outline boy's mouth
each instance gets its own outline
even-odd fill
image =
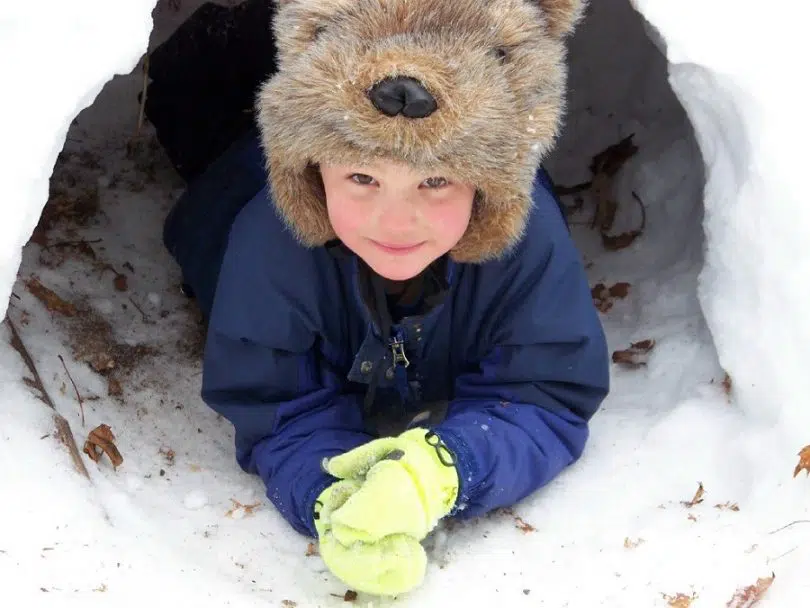
[[[370,239],[371,243],[375,245],[379,249],[387,253],[395,255],[405,255],[414,252],[425,244],[424,242],[414,243],[400,243],[382,242]]]

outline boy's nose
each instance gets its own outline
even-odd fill
[[[375,107],[388,116],[395,116],[401,113],[408,118],[424,118],[432,114],[437,108],[436,100],[417,80],[409,77],[395,77],[382,80],[375,84],[369,91],[368,95]]]
[[[383,233],[397,242],[408,241],[408,237],[413,233],[418,222],[417,215],[413,203],[405,197],[400,197],[392,196],[383,204],[378,206],[375,221],[377,228]]]

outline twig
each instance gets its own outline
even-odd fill
[[[89,479],[89,475],[76,444],[74,436],[66,419],[57,412],[53,401],[47,392],[35,365],[16,328],[9,314],[5,320],[11,331],[12,336],[11,345],[20,355],[33,377],[36,388],[40,391],[42,400],[53,410],[53,416],[58,438],[69,452],[75,468],[80,474]]]
[[[766,563],[769,564],[774,562],[782,558],[796,550],[799,546],[795,546],[795,547],[774,558],[770,558],[766,560]]]
[[[143,74],[142,91],[140,103],[138,120],[136,132],[136,135],[140,134],[144,122],[145,112],[145,108],[148,85],[148,76],[150,55],[147,54],[144,61],[143,70]]]
[[[647,217],[646,212],[646,207],[643,202],[640,198],[635,191],[631,191],[631,194],[638,204],[640,208],[641,214],[641,223],[638,229],[638,234],[643,233],[646,227],[646,221]]]
[[[151,323],[151,321],[144,311],[141,308],[134,300],[131,295],[130,297],[129,295],[129,300],[133,305],[140,313],[142,315],[142,319],[144,323],[149,324]]]
[[[85,419],[84,414],[83,401],[81,397],[77,387],[69,371],[61,354],[58,355],[58,356],[74,389],[78,402],[80,409],[82,426],[85,427]]]
[[[20,354],[33,377],[35,387],[41,392],[43,401],[52,409],[56,409],[54,403],[45,389],[40,376],[32,359],[22,341],[10,316],[7,315],[6,320],[12,334],[11,346]]]
[[[797,520],[770,532],[769,533],[769,534],[773,534],[797,524],[806,523],[810,523],[810,520]]]
[[[62,241],[43,246],[43,248],[47,250],[51,248],[56,248],[71,247],[94,244],[97,243],[102,242],[102,239],[98,238],[100,239],[88,240],[84,239],[74,240],[73,241],[69,240]]]
[[[646,208],[642,201],[635,192],[632,192],[632,196],[638,203],[641,210],[641,220],[639,228],[613,236],[609,235],[605,229],[601,230],[602,243],[604,248],[612,251],[616,251],[630,246],[638,237],[642,235],[646,226]]]

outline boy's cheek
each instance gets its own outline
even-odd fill
[[[468,227],[471,215],[471,204],[462,203],[450,204],[431,209],[428,215],[428,223],[432,227],[436,241],[440,242],[448,247],[448,249],[453,247],[464,234]]]
[[[343,200],[341,201],[335,201],[331,204],[327,204],[329,219],[333,229],[339,238],[348,244],[352,240],[356,239],[361,232],[364,222],[364,215],[359,205],[350,200]]]

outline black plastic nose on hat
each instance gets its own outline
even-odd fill
[[[368,96],[376,108],[388,116],[394,116],[401,114],[410,118],[424,118],[432,114],[437,108],[436,100],[417,80],[409,77],[397,77],[393,78],[387,78],[377,83],[370,89]]]

